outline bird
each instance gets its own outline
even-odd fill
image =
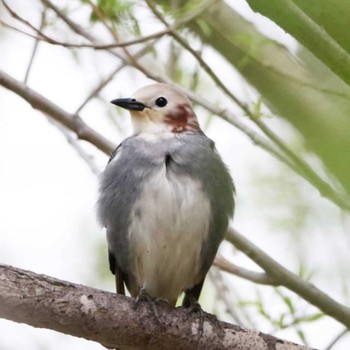
[[[99,220],[106,230],[110,271],[115,274],[117,294],[125,294],[125,285],[134,299],[144,295],[153,299],[165,300],[174,308],[180,295],[184,293],[182,305],[186,308],[199,304],[199,298],[206,275],[213,262],[219,246],[227,230],[234,211],[235,188],[230,173],[216,149],[213,141],[205,135],[200,126],[191,102],[182,89],[169,84],[155,83],[138,89],[131,97],[114,99],[110,102],[130,112],[134,133],[122,141],[112,154],[106,167],[100,177],[97,211]]]

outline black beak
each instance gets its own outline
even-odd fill
[[[129,110],[142,111],[147,107],[146,105],[141,102],[140,102],[133,98],[118,98],[120,99],[115,99],[111,101],[111,103],[118,106]]]

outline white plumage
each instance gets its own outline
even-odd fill
[[[139,199],[135,203],[132,209],[131,220],[129,231],[130,246],[132,247],[131,256],[133,255],[135,276],[139,284],[152,295],[156,295],[175,303],[178,296],[182,291],[192,287],[199,282],[199,276],[201,244],[197,244],[206,240],[208,235],[210,212],[210,203],[199,182],[187,176],[176,176],[167,172],[165,166],[144,183]]]

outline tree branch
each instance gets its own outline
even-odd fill
[[[266,273],[262,272],[257,272],[246,269],[231,262],[219,255],[217,255],[215,259],[214,264],[216,266],[221,270],[250,281],[259,284],[275,286],[279,284],[269,277]]]
[[[324,350],[331,350],[336,343],[340,340],[347,334],[348,334],[349,330],[350,329],[346,328],[342,330],[331,342]]]
[[[165,30],[157,32],[152,34],[127,41],[114,43],[104,44],[75,43],[66,42],[55,39],[43,33],[43,31],[39,28],[31,27],[37,34],[37,36],[20,29],[1,20],[0,22],[3,26],[13,30],[33,39],[36,41],[42,41],[49,44],[69,48],[83,49],[85,48],[97,50],[105,50],[115,48],[125,48],[123,47],[131,46],[149,41],[160,38],[168,34],[169,30]]]
[[[350,329],[350,308],[337,302],[312,284],[302,280],[301,278],[289,271],[248,240],[233,229],[229,229],[226,235],[226,239],[250,258],[257,264],[264,269],[269,278],[278,284],[285,287],[294,292],[310,303],[318,308],[326,314],[332,317]]]
[[[39,44],[39,40],[35,40],[33,47],[32,53],[29,61],[25,76],[24,81],[25,84],[27,84],[30,72],[32,68],[34,61],[34,59],[37,53]],[[46,8],[45,8],[42,13],[41,18],[39,29],[41,31],[43,30],[45,26],[46,12]]]
[[[350,57],[349,53],[342,44],[337,41],[333,36],[332,31],[327,31],[327,25],[319,23],[296,2],[289,0],[282,0],[277,2],[273,1],[263,1],[249,0],[247,1],[254,11],[260,13],[269,18],[293,36],[336,74],[341,79],[350,86]],[[322,3],[318,3],[316,7],[324,5]]]
[[[189,315],[187,310],[182,308],[173,309],[166,304],[159,305],[160,317],[159,323],[154,317],[149,307],[143,303],[135,311],[135,303],[133,299],[123,296],[67,282],[46,276],[0,264],[0,317],[38,327],[47,328],[71,335],[95,341],[110,348],[157,350],[158,349],[223,349],[258,350],[275,349],[278,343],[278,350],[304,350],[309,349],[259,332],[248,330],[223,322],[214,322],[205,317],[203,336],[198,340],[198,318],[194,314]]]
[[[96,176],[99,176],[101,172],[100,168],[96,165],[92,156],[86,152],[79,142],[78,141],[75,134],[70,131],[64,126],[57,122],[51,119],[50,120],[54,126],[58,128],[65,137],[67,141],[72,147],[83,161],[87,164],[92,173]]]
[[[62,124],[77,134],[78,138],[89,142],[105,153],[110,154],[115,147],[115,145],[86,124],[79,115],[70,114],[40,94],[33,90],[23,83],[18,81],[0,69],[0,84],[20,96],[33,106],[32,107],[48,115],[48,116]]]

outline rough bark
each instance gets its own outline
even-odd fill
[[[95,341],[109,348],[126,349],[174,349],[213,349],[268,350],[272,349],[285,350],[301,350],[306,348],[257,331],[247,330],[224,322],[214,321],[209,317],[205,317],[203,336],[198,338],[198,317],[194,314],[189,315],[187,310],[180,308],[174,309],[166,304],[159,305],[160,320],[156,320],[148,305],[143,303],[136,309],[134,300],[130,298],[76,284],[71,283],[5,265],[0,265],[0,317],[38,327],[51,329],[63,333]]]

